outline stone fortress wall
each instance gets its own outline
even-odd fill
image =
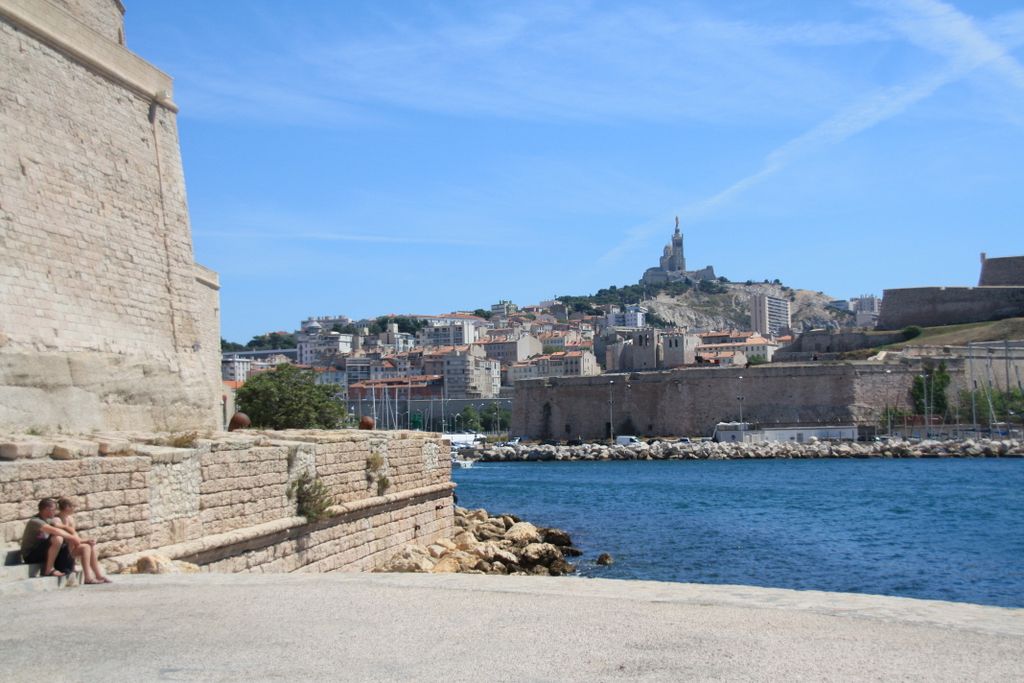
[[[171,79],[123,47],[123,8],[118,0],[0,0],[0,137],[4,142],[0,173],[0,427],[81,432],[93,429],[175,430],[221,426],[217,276],[194,263]]]
[[[979,286],[1024,286],[1024,256],[988,258],[984,252],[981,256],[982,263]]]
[[[894,330],[910,326],[935,326],[988,321],[1020,316],[1024,316],[1024,257],[987,258],[987,254],[981,253],[981,271],[978,287],[929,287],[890,289],[884,291],[877,328]]]
[[[616,434],[665,435],[711,435],[718,421],[739,421],[741,400],[744,420],[765,425],[811,423],[826,424],[877,423],[886,405],[908,407],[913,376],[921,371],[918,364],[889,364],[866,362],[787,364],[782,363],[748,368],[696,368],[657,372],[607,375],[590,378],[548,378],[517,382],[511,434],[543,439],[606,438],[610,412]],[[960,368],[951,368],[955,386],[960,384]]]
[[[885,289],[877,328],[882,329],[900,329],[913,325],[925,327],[989,321],[1024,315],[1024,287],[921,287],[923,288]]]
[[[425,545],[442,536],[451,536],[454,521],[448,444],[437,435],[420,432],[296,431],[222,434],[187,447],[154,446],[152,435],[121,433],[71,439],[19,436],[0,438],[0,533],[4,542],[19,542],[25,521],[35,514],[40,497],[72,496],[78,503],[77,523],[84,536],[96,539],[100,556],[111,569],[127,568],[146,550],[199,564],[206,570],[236,572],[353,571],[370,569],[407,541]],[[288,497],[288,486],[306,471],[324,483],[336,502],[329,517],[314,523],[297,514],[296,502]],[[379,492],[378,477],[387,476],[389,487]],[[379,456],[381,466],[372,469],[371,456]]]

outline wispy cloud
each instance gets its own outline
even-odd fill
[[[531,120],[596,121],[743,121],[755,109],[761,119],[791,119],[794,112],[822,112],[850,95],[847,86],[824,66],[788,48],[824,48],[893,40],[892,30],[878,22],[808,22],[769,24],[722,19],[692,6],[646,2],[625,7],[578,4],[519,3],[513,7],[484,5],[454,14],[444,5],[422,5],[417,13],[392,13],[368,26],[342,24],[337,15],[323,17],[322,25],[296,25],[249,40],[252,50],[235,50],[229,61],[217,53],[217,46],[196,42],[188,64],[170,65],[179,76],[179,97],[186,117],[267,119],[314,126],[378,122],[392,109]]]
[[[492,248],[500,245],[487,241],[428,236],[389,235],[321,232],[297,232],[287,231],[275,232],[241,229],[239,230],[195,230],[193,234],[203,237],[252,240],[310,242],[346,242],[361,243],[437,245]]]
[[[983,66],[996,70],[1012,85],[1024,88],[1024,69],[1011,55],[1008,46],[995,41],[969,17],[950,5],[934,0],[902,0],[901,3],[870,3],[884,12],[892,27],[917,45],[939,53],[948,59],[945,66],[907,85],[879,89],[864,96],[768,154],[759,169],[716,193],[684,208],[683,213],[688,219],[696,220],[713,212],[802,158],[838,144],[902,113],[915,104],[929,97],[941,88],[963,78]],[[1020,16],[1016,13],[994,23],[996,27],[1003,27],[1001,34],[1015,46],[1024,41],[1017,29],[1021,24]],[[636,235],[632,236],[604,254],[603,260],[613,260],[623,254]]]

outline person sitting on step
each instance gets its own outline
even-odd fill
[[[84,572],[84,583],[91,584],[111,583],[110,579],[104,576],[98,560],[98,555],[95,548],[96,543],[94,539],[84,540],[77,532],[74,522],[73,513],[76,505],[70,499],[61,497],[57,502],[58,510],[57,518],[53,520],[54,525],[73,535],[69,542],[71,555],[80,561]]]
[[[51,523],[57,512],[57,505],[53,498],[44,498],[38,502],[38,514],[27,521],[21,544],[21,555],[23,562],[30,564],[43,563],[43,576],[53,576],[62,577],[74,570],[74,561],[68,545],[65,541],[73,538],[73,534]]]

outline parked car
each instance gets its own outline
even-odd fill
[[[632,445],[641,443],[639,439],[635,436],[631,435],[620,435],[615,437],[615,443],[618,445]]]

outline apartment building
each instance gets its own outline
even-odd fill
[[[543,347],[540,341],[532,335],[524,335],[514,339],[497,339],[478,343],[484,350],[486,357],[496,360],[503,364],[508,365],[525,360],[532,356],[542,353]]]
[[[790,304],[789,300],[764,294],[753,294],[750,298],[751,322],[753,329],[763,335],[775,337],[788,332],[792,325],[791,320]]]

